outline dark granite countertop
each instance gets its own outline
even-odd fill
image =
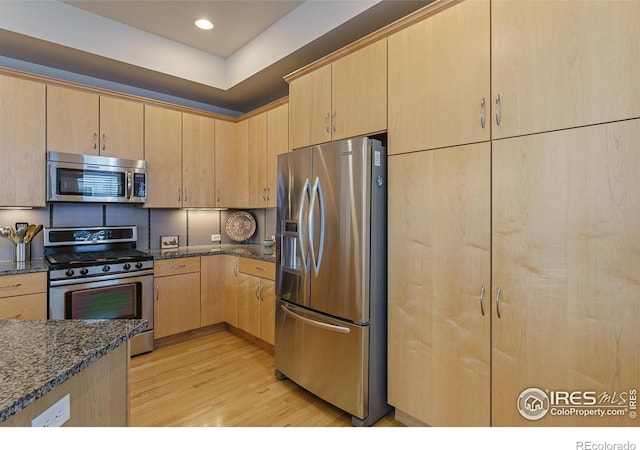
[[[177,258],[193,256],[205,256],[213,254],[226,254],[244,257],[261,260],[269,262],[275,262],[275,246],[267,247],[260,245],[217,244],[219,245],[194,246],[180,247],[176,249],[158,250],[147,250],[146,252],[152,255],[156,260]]]
[[[33,259],[29,261],[22,262],[8,261],[0,261],[0,276],[5,275],[10,275],[24,273],[42,272],[46,272],[50,269],[44,259],[40,258],[38,259]]]
[[[0,320],[0,423],[4,421],[117,347],[145,329],[149,323],[145,320]]]

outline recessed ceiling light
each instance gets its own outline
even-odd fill
[[[212,22],[206,19],[199,19],[195,21],[195,25],[199,28],[205,30],[209,30],[213,28],[214,26]]]

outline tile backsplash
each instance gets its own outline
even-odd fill
[[[235,210],[192,210],[170,209],[147,209],[132,205],[112,204],[51,203],[45,208],[37,208],[25,210],[16,210],[6,209],[0,210],[0,226],[15,226],[15,222],[27,222],[35,224],[42,224],[46,227],[138,225],[138,248],[143,250],[160,248],[160,235],[179,235],[179,246],[211,245],[211,234],[221,234],[222,243],[233,243],[225,233],[225,224],[227,217]],[[275,227],[276,213],[275,208],[265,209],[247,210],[256,220],[257,228],[255,234],[247,243],[261,244],[264,239],[275,235]],[[6,239],[0,239],[0,261],[8,261],[13,259],[13,243]],[[43,254],[43,232],[32,240],[31,253],[32,258],[41,258]]]

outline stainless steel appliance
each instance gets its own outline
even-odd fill
[[[131,339],[131,354],[135,355],[153,350],[153,256],[136,249],[137,226],[110,227],[44,228],[44,257],[50,267],[49,276],[49,296],[48,319],[122,319],[129,318],[144,319],[149,322],[147,330]]]
[[[51,202],[57,201],[64,202],[134,203],[144,203],[147,197],[146,162],[139,160],[131,160],[99,156],[74,154],[55,152],[47,152],[47,200]]]
[[[387,404],[386,369],[386,150],[380,141],[364,137],[296,150],[278,157],[278,176],[276,258],[276,328],[275,359],[276,375],[280,378],[287,377],[316,395],[351,414],[353,425],[369,426],[393,409]]]

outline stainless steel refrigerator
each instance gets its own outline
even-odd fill
[[[276,245],[276,326],[275,359],[276,377],[288,378],[309,391],[352,415],[352,425],[369,426],[393,409],[387,403],[387,365],[386,239],[386,149],[379,140],[363,137],[295,150],[278,158],[278,179]]]

